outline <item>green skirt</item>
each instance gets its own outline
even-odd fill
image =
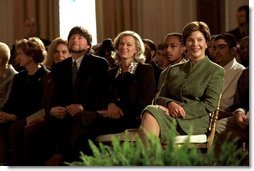
[[[181,129],[179,123],[178,125],[177,119],[166,114],[165,113],[164,111],[157,106],[155,105],[149,105],[144,109],[142,113],[146,112],[144,111],[149,111],[157,121],[160,127],[160,139],[162,143],[167,143],[169,139],[170,136],[175,135],[185,135],[186,133]]]

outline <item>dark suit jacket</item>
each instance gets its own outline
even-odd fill
[[[8,100],[2,110],[9,113],[14,114],[19,118],[17,119],[23,119],[30,115],[39,110],[44,106],[42,106],[43,90],[43,83],[44,77],[49,71],[43,66],[37,70],[35,74],[29,76],[27,70],[20,71],[19,73],[14,76],[11,92]]]
[[[106,90],[104,87],[106,83],[107,77],[107,72],[109,68],[108,62],[103,58],[90,54],[86,54],[82,60],[78,71],[76,87],[73,89],[72,82],[72,58],[68,58],[56,64],[52,69],[52,73],[54,77],[55,81],[55,91],[54,106],[64,106],[72,104],[82,104],[84,110],[90,110],[95,111],[106,107],[106,94]]]
[[[134,119],[140,117],[142,111],[147,105],[151,104],[155,94],[156,90],[155,80],[152,66],[149,64],[143,64],[139,63],[134,74],[128,73],[130,72],[123,73],[119,75],[115,78],[118,68],[118,67],[114,68],[109,71],[110,89],[111,94],[110,98],[112,99],[109,101],[114,103],[122,109],[126,116],[124,117]]]
[[[150,64],[144,64],[138,63],[135,73],[131,74],[130,72],[126,72],[119,74],[116,78],[116,74],[119,67],[112,68],[108,73],[109,83],[109,99],[108,103],[114,103],[123,110],[124,116],[117,119],[108,118],[98,114],[93,125],[89,132],[91,136],[95,136],[104,134],[121,132],[128,128],[138,128],[141,122],[140,117],[142,111],[147,105],[151,104],[155,94],[156,90],[153,68]]]

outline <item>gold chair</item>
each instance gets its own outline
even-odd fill
[[[210,113],[210,117],[209,126],[207,131],[205,134],[193,135],[179,135],[175,137],[175,142],[174,142],[177,146],[181,146],[185,143],[188,142],[188,144],[190,148],[209,149],[212,145],[214,140],[216,129],[217,122],[219,113],[219,109],[221,97],[221,94],[220,94],[218,103],[216,108],[214,112]]]

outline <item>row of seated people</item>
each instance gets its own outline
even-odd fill
[[[17,57],[21,66],[25,67],[24,71],[20,72],[14,76],[12,87],[8,100],[1,110],[0,117],[1,135],[0,133],[1,160],[9,165],[62,165],[64,161],[79,160],[79,152],[84,151],[89,155],[90,151],[87,140],[102,134],[121,132],[128,128],[140,128],[140,135],[146,138],[145,132],[157,135],[162,142],[167,140],[168,132],[173,129],[179,134],[188,134],[192,126],[194,134],[203,133],[207,130],[209,122],[209,113],[215,110],[220,95],[223,91],[224,69],[224,63],[216,64],[208,59],[205,54],[210,35],[208,26],[202,22],[190,22],[184,28],[182,34],[170,34],[165,37],[164,46],[166,53],[171,60],[178,59],[167,68],[161,78],[162,82],[155,100],[156,105],[151,105],[158,88],[156,84],[153,66],[145,63],[146,59],[144,55],[145,49],[144,42],[137,33],[130,31],[121,32],[114,40],[114,48],[118,51],[112,55],[117,66],[109,70],[109,65],[106,60],[90,53],[92,38],[88,31],[81,27],[72,28],[68,37],[68,48],[63,48],[71,57],[60,62],[56,61],[51,63],[52,67],[49,71],[45,66],[40,64],[45,56],[45,49],[40,41],[35,38],[19,41],[16,45]],[[223,35],[214,46],[216,52],[223,49],[220,44]],[[58,47],[54,52],[62,53],[61,48],[53,41],[49,48]],[[7,149],[10,149],[10,159],[6,160]],[[176,128],[172,128],[172,119],[177,122]],[[182,56],[187,50],[188,61]],[[78,73],[76,73],[74,63],[77,63]],[[46,117],[42,114],[41,109],[45,109]],[[233,48],[229,45],[228,49]]]

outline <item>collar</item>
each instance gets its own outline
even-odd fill
[[[229,63],[224,66],[225,71],[226,71],[232,68],[237,62],[235,58],[232,58],[234,59],[229,62]]]
[[[76,61],[78,69],[79,69],[79,68],[81,64],[81,62],[84,57],[84,55],[82,55],[82,56],[78,58],[75,60],[72,58],[72,62]]]
[[[138,64],[138,62],[134,61],[132,61],[131,65],[129,67],[127,72],[129,72],[131,74],[135,74],[136,69]],[[120,67],[119,65],[115,78],[119,77],[117,76],[121,74],[122,74],[122,68],[120,63]]]

